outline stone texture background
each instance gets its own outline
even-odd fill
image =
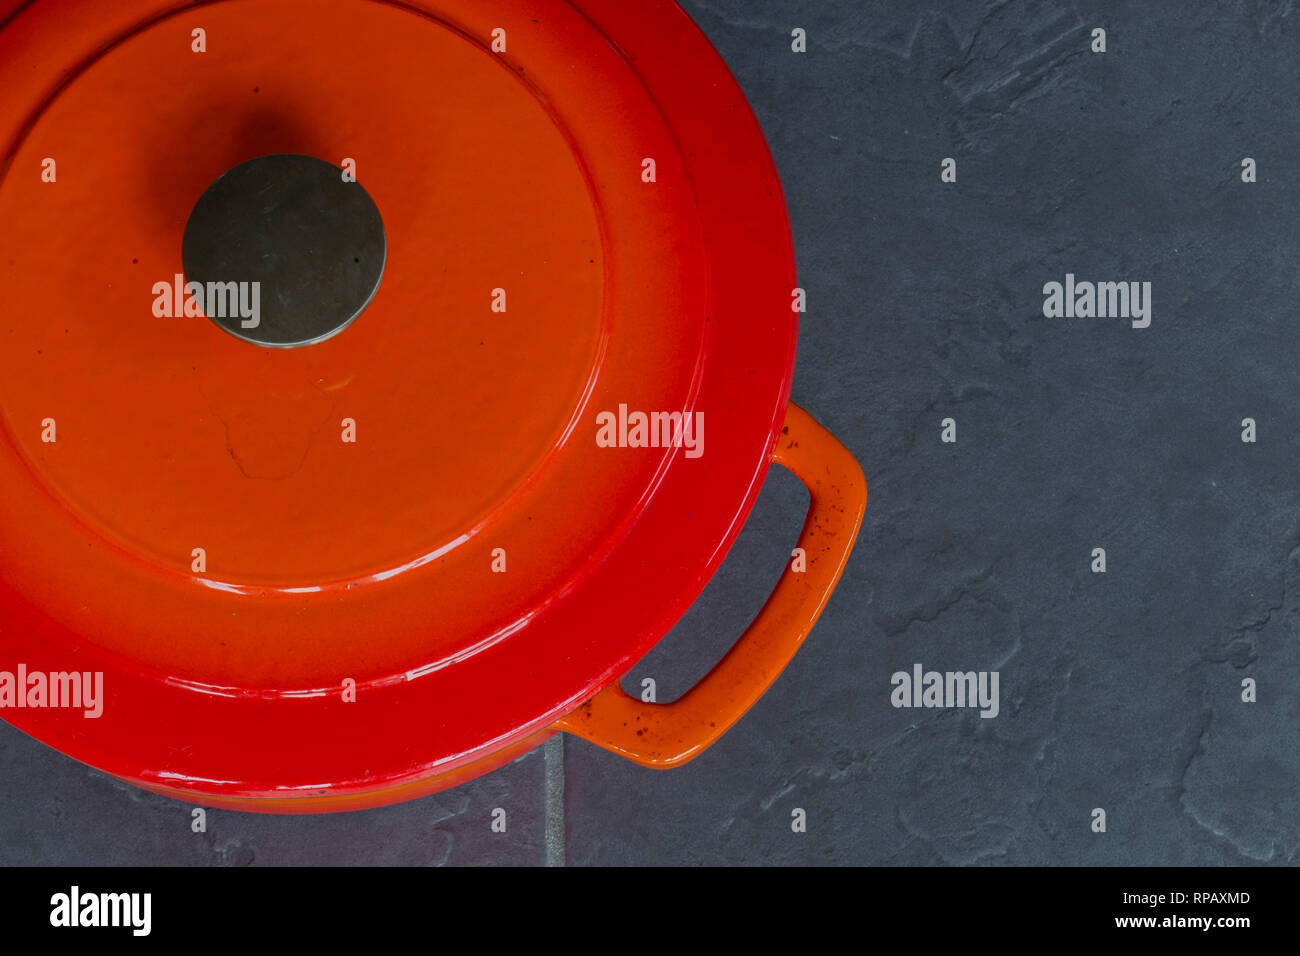
[[[769,694],[713,749],[678,772],[648,772],[572,738],[550,754],[564,769],[563,826],[547,839],[546,759],[540,750],[469,786],[399,807],[312,819],[209,812],[207,834],[189,832],[189,808],[121,786],[0,724],[0,864],[539,864],[563,854],[571,864],[1286,864],[1300,852],[1300,667],[1295,636],[1300,605],[1300,515],[1295,302],[1300,301],[1296,212],[1300,205],[1300,18],[1289,1],[1099,3],[1016,0],[684,0],[733,69],[765,128],[785,184],[809,311],[802,324],[794,398],[832,428],[863,461],[872,494],[862,536],[839,589],[810,640]],[[800,526],[807,495],[792,476],[774,471],[737,545],[699,602],[626,683],[655,676],[662,700],[679,694],[723,652],[765,600]],[[928,668],[1001,671],[1001,714],[891,708],[889,675],[918,661]],[[1083,279],[1152,281],[1154,310],[1148,330],[1114,319],[1044,320],[1041,287],[1069,271]],[[1089,573],[1091,548],[1107,549],[1109,573]],[[489,812],[508,809],[508,834],[489,833]],[[791,28],[808,30],[808,54],[789,52]],[[1093,26],[1109,32],[1104,56],[1087,50]],[[938,441],[943,417],[958,421],[957,445]],[[1257,419],[1259,443],[1240,442],[1241,418]],[[958,183],[939,182],[944,156],[958,159]],[[1090,832],[1091,808],[1107,809],[1108,833]],[[1240,681],[1257,679],[1259,703],[1241,703]],[[1258,183],[1239,181],[1244,156],[1258,160]],[[794,807],[807,810],[808,833],[790,832]]]

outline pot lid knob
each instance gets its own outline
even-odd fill
[[[187,294],[196,297],[205,316],[236,337],[260,346],[284,348],[312,345],[334,336],[353,322],[370,303],[378,289],[386,263],[386,235],[378,208],[359,182],[337,166],[314,157],[278,153],[249,160],[230,169],[210,185],[196,202],[185,228],[182,250]]]

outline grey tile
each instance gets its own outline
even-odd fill
[[[269,815],[206,809],[206,833],[191,832],[192,805],[139,790],[63,756],[5,724],[0,724],[0,865],[151,866],[337,865],[541,865],[545,859],[545,809],[542,753],[540,747],[487,776],[452,790],[394,806],[362,811],[304,816]],[[491,831],[492,812],[498,807],[506,811],[504,834]]]
[[[803,321],[794,395],[857,452],[872,485],[864,534],[843,582],[808,644],[766,698],[712,750],[678,772],[646,772],[578,741],[568,747],[570,862],[1227,864],[1294,861],[1300,844],[1293,813],[1300,776],[1295,627],[1300,511],[1294,327],[1298,130],[1277,120],[1294,96],[1300,23],[1272,4],[794,3],[694,0],[686,4],[736,72],[768,134],[786,189],[810,311]],[[762,601],[791,537],[789,489],[769,487],[719,576],[658,651],[635,669],[670,673],[673,687],[704,669]],[[1041,284],[1065,276],[1154,282],[1154,324],[1143,331],[1105,320],[1043,321]],[[1003,683],[1001,715],[889,707],[889,674],[918,662],[937,669],[999,669]],[[1239,421],[1267,422],[1268,440],[1241,444]],[[1267,691],[1254,706],[1240,701],[1240,680],[1253,675]],[[1260,160],[1260,182],[1243,187],[1238,162],[1247,154]],[[1108,54],[1082,53],[1094,25],[1108,29]],[[1092,547],[1108,549],[1108,574],[1093,575],[1087,565]],[[791,27],[809,30],[809,54],[789,53]],[[939,160],[958,158],[958,184],[940,185]],[[939,420],[957,419],[959,443],[939,444]],[[792,808],[808,810],[808,833],[790,833]],[[1090,832],[1092,808],[1107,809],[1107,833]]]

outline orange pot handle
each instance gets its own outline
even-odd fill
[[[805,555],[806,570],[795,571],[793,555],[764,607],[728,653],[687,693],[671,703],[646,703],[629,695],[616,683],[607,686],[581,707],[551,725],[653,769],[679,766],[700,754],[730,728],[762,696],[792,658],[818,618],[841,575],[861,525],[867,499],[866,481],[856,459],[834,436],[797,405],[790,403],[772,460],[790,470],[808,486],[811,502],[798,542]]]

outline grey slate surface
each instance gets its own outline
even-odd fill
[[[688,0],[685,5],[731,66],[760,118],[783,176],[808,303],[793,394],[862,460],[872,491],[863,533],[840,587],[805,647],[768,695],[712,750],[676,772],[645,771],[576,739],[564,741],[564,848],[569,864],[680,863],[815,864],[1294,864],[1300,845],[1300,670],[1295,633],[1300,602],[1300,540],[1294,303],[1300,301],[1295,214],[1300,205],[1300,125],[1295,120],[1300,21],[1290,2],[1103,3]],[[543,754],[539,751],[463,788],[396,808],[296,820],[210,811],[206,836],[189,832],[189,808],[116,784],[0,725],[0,862],[217,864],[541,863],[546,859]],[[807,496],[793,477],[775,470],[737,544],[699,602],[626,682],[655,677],[662,700],[682,692],[737,636],[771,589],[798,531]],[[1041,286],[1070,272],[1082,279],[1152,281],[1154,308],[1150,329],[1113,319],[1043,319]],[[1002,713],[891,708],[889,675],[919,662],[938,670],[999,670]],[[508,834],[488,832],[494,806],[508,808]],[[808,54],[789,52],[791,28],[808,30]],[[1108,30],[1106,54],[1087,51],[1092,27]],[[1241,678],[1258,680],[1259,703],[1241,703]],[[1242,157],[1258,160],[1258,183],[1240,182]],[[940,183],[939,162],[957,159],[958,183]],[[1107,549],[1107,574],[1089,572],[1092,548]],[[1242,417],[1258,421],[1259,442],[1240,442]],[[939,442],[944,417],[958,421],[957,444]],[[1089,830],[1092,808],[1107,810],[1107,833]],[[807,833],[791,832],[792,809],[807,811]]]

